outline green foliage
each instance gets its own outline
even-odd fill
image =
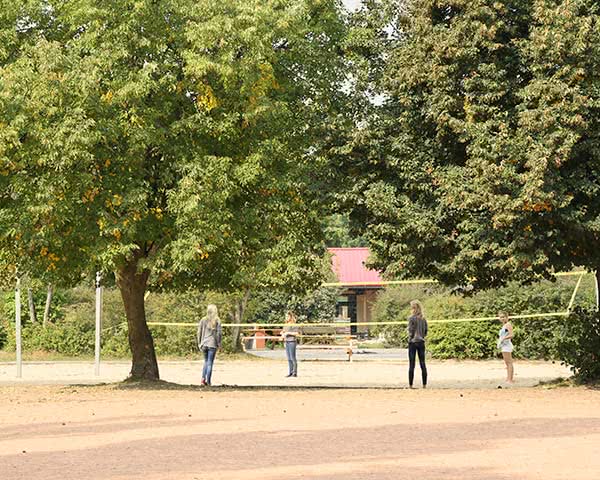
[[[477,290],[502,286],[515,279],[524,283],[550,277],[553,271],[567,271],[578,265],[595,271],[600,264],[600,204],[597,200],[600,188],[600,6],[596,0],[459,0],[448,2],[433,0],[369,0],[355,16],[348,44],[361,68],[359,88],[371,89],[384,100],[366,105],[361,112],[361,123],[338,153],[339,166],[352,177],[337,197],[371,245],[375,264],[391,278],[423,276],[436,278],[447,285],[471,285]]]
[[[328,247],[361,247],[368,246],[364,238],[352,236],[350,229],[350,225],[348,215],[336,214],[325,217],[324,222],[324,227],[325,241]]]
[[[418,287],[406,286],[389,288],[380,293],[373,308],[373,321],[403,321],[409,316],[409,303],[413,298],[422,301],[427,320],[437,320],[485,317],[495,317],[499,311],[506,311],[513,315],[558,312],[565,311],[577,280],[576,278],[563,278],[556,282],[543,282],[524,287],[514,282],[502,289],[481,292],[465,297],[455,294],[439,286]],[[497,355],[496,342],[500,324],[494,321],[480,321],[474,322],[430,323],[428,339],[428,349],[435,358],[489,358]],[[513,321],[514,331],[515,356],[526,358],[559,358],[558,346],[564,335],[565,317],[543,317]],[[405,347],[407,342],[406,325],[378,326],[373,332],[383,336],[387,345]],[[589,274],[581,285],[574,304],[590,308],[594,301],[594,290],[593,277]]]
[[[491,358],[497,355],[496,343],[499,324],[491,321],[448,324],[436,324],[431,326],[428,338],[428,349],[434,358],[447,359],[478,359]]]
[[[19,269],[41,279],[76,285],[83,274],[96,270],[150,274],[150,285],[160,289],[190,287],[234,292],[259,286],[302,291],[319,285],[324,245],[319,220],[326,208],[319,179],[328,165],[323,158],[329,134],[349,119],[338,115],[348,101],[342,87],[347,76],[340,46],[347,30],[338,0],[265,1],[121,0],[100,3],[94,0],[2,2],[0,13],[0,277]],[[136,326],[134,358],[146,376],[157,376],[143,318],[128,318]],[[138,299],[144,292],[145,284],[135,290]]]
[[[565,364],[570,366],[578,380],[585,383],[600,380],[600,314],[596,311],[577,308],[573,313],[561,326],[559,339],[557,348],[559,357]]]
[[[286,311],[291,310],[295,312],[299,322],[320,323],[331,322],[335,317],[335,310],[336,302],[339,292],[337,288],[322,287],[301,296],[290,294],[285,292],[263,289],[256,292],[252,297],[248,305],[246,316],[246,323],[284,323]]]
[[[191,290],[177,293],[171,292],[151,293],[146,300],[147,317],[149,322],[172,323],[191,323],[193,326],[183,326],[154,325],[150,326],[158,356],[175,356],[194,357],[198,355],[196,340],[196,324],[204,314],[209,303],[217,304],[223,322],[230,321],[229,313],[233,307],[234,297],[214,292],[201,293]],[[52,323],[45,329],[41,324],[29,325],[25,315],[22,335],[23,341],[23,351],[45,351],[58,353],[69,356],[90,355],[94,352],[95,306],[95,292],[93,288],[78,287],[57,292],[62,305]],[[119,290],[105,288],[103,302],[102,355],[107,357],[124,358],[130,356],[127,322]],[[0,307],[0,347],[10,351],[15,349],[14,307],[14,293],[2,291]],[[225,328],[222,350],[226,352],[233,352],[231,328]]]
[[[92,355],[94,352],[94,324],[90,322],[86,323],[74,322],[61,322],[56,324],[49,324],[45,327],[39,323],[24,325],[22,329],[22,348],[24,352],[31,351],[43,351],[54,352],[70,356],[87,355]],[[14,326],[9,331],[5,349],[11,351],[15,351],[15,331]]]
[[[56,277],[75,282],[81,272],[99,267],[110,272],[135,252],[144,268],[152,269],[155,284],[233,289],[257,284],[312,287],[318,284],[322,246],[320,189],[315,177],[325,163],[321,158],[323,139],[345,101],[343,59],[338,47],[346,33],[342,13],[336,0],[291,2],[226,0],[221,2],[121,0],[100,5],[90,0],[67,2],[28,1],[18,9],[8,4],[0,19],[0,38],[7,39],[0,53],[0,245],[2,263],[45,277]]]

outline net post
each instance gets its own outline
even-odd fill
[[[595,290],[596,310],[600,312],[600,284],[599,286],[600,280],[600,270],[596,270],[594,273],[595,285]]]
[[[102,317],[102,299],[103,289],[101,285],[102,275],[101,277],[101,272],[96,272],[96,293],[95,316],[95,376],[100,376],[100,357],[101,339]]]
[[[582,273],[579,277],[579,278],[573,291],[572,294],[570,301],[567,308],[567,313],[570,313],[573,307],[576,296],[581,283],[584,275],[584,273]]]
[[[15,297],[15,318],[16,340],[16,377],[21,379],[22,375],[22,336],[21,313],[21,279],[18,275],[16,280]]]

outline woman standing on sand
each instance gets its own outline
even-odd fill
[[[296,316],[292,311],[288,311],[286,315],[286,324],[282,330],[281,334],[284,342],[289,368],[289,372],[287,377],[297,377],[297,368],[296,349],[298,341],[299,329],[295,324],[296,322]]]
[[[410,301],[411,311],[411,315],[408,320],[408,331],[409,377],[409,388],[413,387],[415,365],[416,355],[418,354],[422,377],[422,386],[426,389],[427,381],[427,370],[425,360],[425,340],[428,330],[428,324],[424,317],[424,313],[421,303],[417,300]]]
[[[507,375],[506,382],[510,384],[514,384],[514,369],[512,356],[513,346],[512,340],[513,336],[513,327],[509,319],[508,313],[504,312],[498,312],[498,318],[502,325],[499,331],[499,336],[497,344],[498,348],[501,352],[507,369]]]
[[[204,355],[204,364],[201,385],[211,385],[211,379],[213,366],[216,355],[217,349],[221,347],[222,337],[222,329],[216,305],[210,304],[207,308],[207,315],[201,319],[198,326],[197,336],[198,346]]]

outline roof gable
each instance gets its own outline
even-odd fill
[[[332,255],[332,268],[342,286],[381,286],[383,281],[378,271],[369,269],[364,266],[370,253],[368,248],[364,247],[358,247],[356,248],[328,248],[329,253]]]

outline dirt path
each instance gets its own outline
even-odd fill
[[[376,387],[393,387],[406,386],[408,365],[406,361],[300,362],[298,378],[286,379],[287,363],[283,360],[224,361],[217,357],[213,378],[213,385],[328,386],[355,387],[361,386]],[[106,362],[101,364],[101,377],[94,377],[94,364],[78,362],[36,362],[23,365],[23,377],[20,381],[15,378],[16,368],[14,364],[0,362],[0,385],[18,383],[59,384],[116,382],[126,378],[130,368],[130,362]],[[432,361],[428,363],[430,388],[496,388],[505,376],[504,364],[499,360],[489,361]],[[570,371],[558,363],[518,361],[515,366],[516,376],[516,387],[525,387],[537,385],[541,381],[570,376]],[[161,379],[182,384],[199,384],[202,367],[202,362],[160,362]],[[417,366],[416,383],[420,383],[420,373]]]
[[[113,387],[6,386],[0,386],[0,478],[6,480],[42,479],[47,480],[186,480],[199,479],[244,480],[248,479],[275,480],[304,478],[346,480],[419,478],[425,480],[583,479],[598,480],[600,469],[600,391],[582,389],[446,390],[269,390],[245,391],[188,389],[166,390],[122,389]]]

